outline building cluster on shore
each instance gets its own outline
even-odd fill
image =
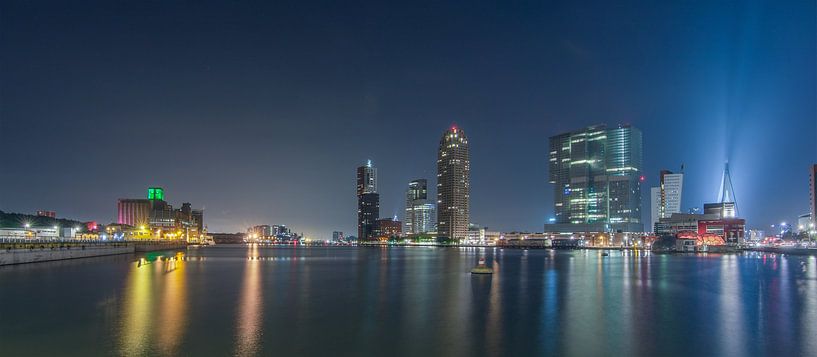
[[[299,234],[294,232],[285,225],[272,225],[265,224],[253,226],[247,229],[247,232],[244,240],[247,242],[252,242],[275,243],[279,242],[284,243],[298,241],[303,238],[303,234]]]
[[[724,165],[719,195],[712,203],[703,203],[703,210],[695,208],[682,212],[682,197],[684,182],[684,165],[678,173],[662,169],[658,174],[658,185],[650,188],[650,207],[648,224],[642,221],[642,185],[646,178],[643,168],[642,131],[630,125],[607,126],[595,125],[550,137],[548,159],[548,180],[553,190],[553,216],[544,224],[542,233],[515,232],[507,233],[489,231],[470,222],[470,163],[468,139],[461,128],[453,127],[444,133],[439,145],[437,167],[437,200],[433,203],[428,201],[428,179],[410,180],[406,194],[406,208],[402,224],[395,218],[380,219],[380,196],[377,191],[377,170],[370,161],[357,168],[358,240],[363,243],[401,242],[407,244],[441,243],[445,244],[561,247],[618,246],[649,247],[661,237],[691,240],[698,251],[720,246],[735,247],[765,241],[762,231],[747,231],[745,219],[740,218],[728,164]],[[815,192],[817,169],[815,165],[810,176],[811,213],[801,216],[798,226],[807,239],[814,240],[815,212],[817,206]]]
[[[658,185],[649,189],[650,210],[647,225],[642,220],[642,186],[646,178],[643,168],[642,131],[630,125],[595,125],[549,137],[548,181],[553,191],[553,215],[543,226],[543,232],[498,232],[472,223],[470,212],[470,142],[464,130],[455,126],[444,131],[437,148],[437,168],[436,183],[426,178],[409,180],[405,193],[405,208],[402,221],[396,217],[380,217],[381,196],[378,191],[378,170],[370,160],[356,169],[357,236],[348,236],[339,231],[332,232],[332,244],[382,244],[386,243],[537,247],[652,247],[656,242],[665,249],[702,251],[716,249],[711,247],[737,247],[760,244],[772,245],[813,243],[817,235],[817,163],[809,169],[810,212],[799,216],[796,225],[780,223],[768,237],[762,230],[746,231],[746,222],[740,215],[728,163],[724,165],[718,198],[702,205],[703,209],[693,208],[683,213],[684,164],[677,173],[664,169],[657,174]],[[146,198],[122,198],[118,200],[116,221],[106,225],[57,219],[55,211],[39,210],[36,216],[0,212],[0,238],[25,239],[79,239],[108,241],[131,240],[164,240],[200,243],[212,241],[204,223],[204,212],[185,202],[176,209],[165,200],[164,188],[149,187]],[[249,227],[245,233],[217,234],[216,241],[228,242],[293,243],[312,241],[284,226],[263,224]],[[431,193],[429,187],[436,188],[436,197]]]
[[[193,209],[191,203],[182,203],[181,207],[175,208],[165,200],[164,189],[160,187],[149,187],[147,193],[147,198],[142,199],[132,198],[122,198],[117,201],[117,218],[115,222],[103,225],[96,222],[79,222],[57,219],[55,211],[38,211],[36,216],[18,215],[17,222],[12,223],[4,222],[5,228],[0,228],[0,238],[25,239],[73,239],[111,241],[134,240],[154,240],[177,241],[192,243],[203,243],[209,241],[204,220],[204,212],[200,209]],[[43,221],[56,222],[55,224],[44,226]],[[75,223],[60,226],[60,221]]]
[[[377,169],[372,164],[371,160],[364,165],[357,168],[357,183],[356,190],[358,202],[357,239],[359,243],[384,242],[397,239],[406,239],[416,242],[461,242],[469,239],[470,217],[470,158],[468,138],[462,129],[453,126],[442,134],[438,148],[437,165],[436,203],[430,202],[428,196],[428,180],[424,178],[411,180],[406,191],[405,216],[402,222],[396,218],[380,218],[380,196],[377,190]]]

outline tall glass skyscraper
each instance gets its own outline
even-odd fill
[[[369,160],[366,165],[357,168],[357,184],[356,188],[358,201],[358,240],[365,241],[373,238],[374,222],[379,219],[379,195],[377,192],[377,169],[372,166],[371,160]]]
[[[470,192],[470,166],[469,145],[465,132],[455,126],[444,132],[440,141],[437,164],[438,171],[437,178],[437,231],[439,236],[454,240],[466,239],[467,235],[470,216],[469,206]]]
[[[623,125],[613,128],[608,128],[603,125],[596,125],[572,132],[550,137],[549,166],[549,181],[554,187],[554,202],[555,224],[546,226],[547,231],[644,231],[641,223],[642,137],[641,131],[629,125]]]
[[[404,223],[404,233],[409,234],[417,234],[431,232],[434,230],[434,222],[436,218],[435,205],[428,202],[427,179],[418,179],[410,182],[406,194],[406,203]]]

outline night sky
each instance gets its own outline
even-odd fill
[[[56,210],[60,217],[113,222],[118,197],[145,197],[148,185],[162,186],[174,207],[186,201],[205,208],[205,221],[211,232],[242,231],[251,224],[286,224],[312,238],[329,238],[333,229],[356,234],[355,168],[370,158],[378,169],[382,216],[402,215],[405,188],[410,179],[427,178],[435,185],[437,145],[444,130],[455,123],[470,136],[472,170],[472,221],[491,229],[539,231],[552,213],[552,189],[547,183],[547,137],[595,123],[630,123],[643,130],[645,143],[644,219],[648,219],[649,186],[656,184],[659,169],[686,167],[683,209],[716,200],[723,162],[729,160],[739,208],[751,227],[762,227],[808,212],[808,165],[817,162],[817,12],[814,1],[706,1],[490,2],[278,1],[244,2],[142,1],[60,2],[7,0],[0,2],[0,210],[31,213],[38,209]]]

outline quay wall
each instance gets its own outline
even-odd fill
[[[802,248],[788,247],[754,247],[746,250],[761,252],[774,253],[780,254],[801,255],[817,255],[817,249]]]
[[[57,247],[26,249],[16,249],[0,250],[0,266],[6,265],[30,263],[73,259],[123,254],[134,253],[134,246],[92,246],[83,247],[82,246],[64,247],[61,248]]]

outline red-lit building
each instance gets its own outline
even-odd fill
[[[398,237],[402,235],[402,222],[398,220],[388,219],[379,219],[375,221],[373,232],[373,236],[378,239],[382,240],[390,238]]]
[[[722,237],[725,243],[730,244],[738,244],[743,243],[745,235],[745,220],[738,218],[731,218],[729,219],[701,220],[698,223],[698,232],[699,236],[703,236],[710,234]]]
[[[656,226],[656,233],[659,235],[671,235],[688,238],[717,236],[723,239],[726,244],[739,244],[744,241],[745,233],[745,220],[740,218],[721,218],[716,214],[673,214],[667,218],[661,218]]]
[[[44,217],[56,218],[56,213],[55,211],[51,211],[39,210],[36,212],[37,216]]]

